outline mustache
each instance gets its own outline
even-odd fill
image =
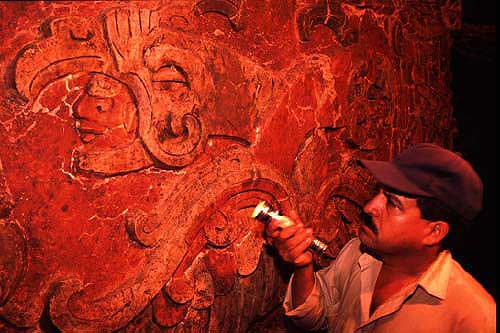
[[[378,234],[378,230],[376,226],[373,222],[372,216],[364,212],[361,212],[360,217],[362,224],[366,226],[373,232],[376,234]]]

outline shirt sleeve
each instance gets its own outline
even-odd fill
[[[295,308],[292,303],[292,283],[294,275],[290,280],[283,305],[285,310],[285,315],[296,325],[304,329],[311,330],[327,329],[327,316],[334,317],[338,310],[340,302],[340,294],[337,287],[343,284],[339,279],[339,276],[344,276],[345,271],[350,271],[352,266],[353,258],[359,250],[359,240],[353,239],[345,245],[335,261],[331,265],[324,269],[314,273],[315,280],[314,287],[304,303]]]
[[[291,286],[293,275],[288,287],[284,302],[285,315],[296,325],[302,328],[310,330],[317,330],[326,328],[326,317],[323,309],[322,292],[318,286],[318,279],[315,272],[315,283],[311,292],[303,304],[295,308],[292,303],[292,290]]]
[[[477,306],[474,310],[469,312],[458,324],[456,328],[457,333],[465,332],[484,333],[492,333],[497,332],[496,327],[496,305],[493,300],[493,302],[488,302],[482,306]]]

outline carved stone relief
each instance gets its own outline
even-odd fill
[[[460,5],[455,1],[435,1],[410,4],[388,1],[251,1],[207,0],[203,1],[107,2],[0,2],[0,36],[3,46],[0,52],[0,67],[3,79],[0,94],[0,325],[1,332],[287,332],[280,305],[290,273],[262,237],[263,225],[249,218],[252,210],[262,200],[286,215],[295,210],[329,246],[333,258],[345,242],[356,235],[364,202],[369,198],[373,182],[354,160],[358,158],[389,158],[413,142],[432,141],[449,146],[453,133],[449,87],[449,30],[459,28]],[[318,267],[326,265],[325,258],[316,258]]]

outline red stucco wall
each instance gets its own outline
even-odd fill
[[[288,215],[293,209],[329,244],[333,255],[356,232],[360,210],[370,193],[371,181],[353,160],[357,158],[388,158],[414,142],[434,142],[449,146],[453,135],[449,83],[450,30],[460,27],[460,4],[456,1],[415,2],[355,1],[221,0],[151,2],[0,2],[0,143],[0,332],[242,332],[285,332],[280,305],[287,277],[286,270],[264,246],[262,226],[248,216],[261,199]]]

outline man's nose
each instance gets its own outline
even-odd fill
[[[381,207],[381,199],[383,196],[382,191],[378,191],[380,192],[377,194],[369,200],[363,208],[363,211],[368,214],[372,216],[378,216],[380,215]]]

